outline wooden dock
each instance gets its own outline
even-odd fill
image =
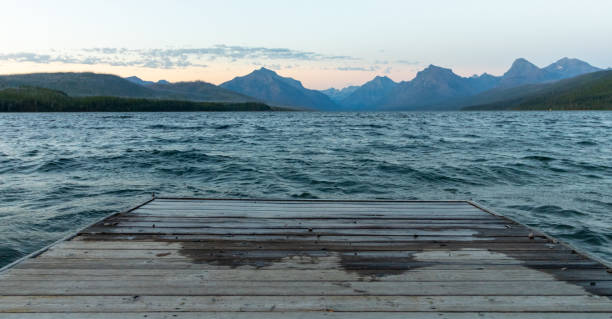
[[[0,274],[0,318],[105,318],[242,318],[246,319],[399,318],[612,318],[612,275],[606,266],[545,235],[465,201],[300,201],[165,199],[157,198],[129,211],[112,215],[72,236],[5,268]]]

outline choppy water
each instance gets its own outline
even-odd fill
[[[400,199],[473,199],[499,212],[545,231],[612,262],[612,112],[590,112],[492,113],[180,113],[0,114],[0,266],[41,247],[107,214],[133,206],[149,198],[152,192],[164,195],[255,198]]]

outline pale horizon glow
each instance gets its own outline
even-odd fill
[[[612,9],[611,1],[515,1],[503,3],[479,0],[455,1],[312,1],[305,3],[281,1],[172,1],[83,1],[68,0],[46,1],[22,1],[6,0],[0,13],[0,74],[43,72],[93,72],[114,74],[124,77],[135,75],[145,80],[191,81],[198,80],[219,84],[262,67],[273,69],[281,75],[295,78],[311,89],[341,88],[351,85],[360,85],[378,75],[387,76],[398,82],[412,79],[416,73],[431,64],[451,69],[461,76],[485,73],[502,75],[516,58],[522,57],[541,67],[548,65],[563,57],[579,58],[601,68],[612,66],[612,41],[608,40],[612,32],[612,21],[608,16]]]

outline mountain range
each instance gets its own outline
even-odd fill
[[[419,72],[413,80],[396,83],[387,78],[384,85],[380,84],[382,78],[378,77],[353,90],[350,95],[337,101],[340,109],[365,110],[456,110],[467,105],[474,105],[501,99],[495,95],[498,91],[530,84],[547,83],[602,70],[578,59],[563,58],[544,68],[540,68],[523,58],[514,60],[509,70],[501,76],[494,76],[486,73],[469,77],[461,77],[449,69],[431,65]],[[321,92],[331,92],[329,89]]]
[[[396,82],[387,77],[379,76],[360,86],[351,86],[341,89],[332,88],[318,92],[304,88],[301,82],[294,79],[280,76],[274,71],[262,68],[242,77],[237,77],[219,86],[257,99],[271,105],[298,106],[318,110],[336,110],[364,111],[387,110],[399,111],[410,110],[458,110],[465,106],[475,105],[502,99],[504,90],[531,84],[548,83],[602,70],[578,59],[563,58],[541,69],[522,57],[514,61],[508,71],[499,77],[485,73],[468,77],[459,76],[450,69],[432,65],[417,73],[416,77],[409,81]],[[501,92],[499,97],[496,92]]]
[[[38,87],[61,91],[72,97],[105,96],[167,100],[183,100],[201,102],[256,102],[276,106],[287,106],[315,110],[333,111],[420,110],[458,110],[467,106],[490,105],[510,100],[517,101],[542,90],[541,86],[603,70],[578,59],[563,58],[545,67],[541,68],[522,58],[514,60],[507,72],[499,77],[485,73],[468,77],[459,76],[450,69],[432,65],[417,73],[413,80],[396,82],[385,76],[378,76],[360,86],[351,86],[341,89],[313,90],[304,87],[300,81],[288,77],[284,77],[269,69],[261,68],[246,75],[237,77],[218,86],[213,84],[201,81],[171,83],[163,80],[155,82],[143,80],[135,76],[123,78],[114,75],[90,73],[40,73],[0,76],[0,89],[20,87]]]
[[[391,94],[398,84],[386,76],[382,77],[378,76],[372,80],[353,90],[349,95],[337,102],[340,105],[347,109],[354,110],[363,110],[372,105],[377,105],[381,101]]]
[[[135,84],[143,86],[148,86],[156,84],[168,84],[171,83],[165,80],[160,80],[156,82],[151,81],[147,81],[143,80],[136,76],[129,76],[131,77],[126,77],[125,79]]]
[[[537,84],[529,84],[511,88],[499,88],[463,101],[463,105],[472,105],[462,108],[466,110],[580,110],[584,109],[603,110],[612,110],[612,70],[604,70],[585,74],[557,81]]]
[[[452,70],[431,65],[422,71],[418,72],[414,80],[401,82],[386,96],[378,103],[373,105],[379,105],[374,109],[389,110],[401,110],[444,109],[440,104],[448,100],[473,95],[493,87],[498,82],[485,74],[480,76],[468,78],[461,77],[452,72]]]
[[[276,72],[265,68],[260,68],[245,76],[235,78],[220,85],[221,88],[227,89],[244,95],[253,97],[270,105],[283,106],[292,106],[303,107],[321,110],[335,110],[337,106],[330,97],[321,92],[304,88],[301,82],[291,78],[279,76]]]
[[[24,86],[37,87],[60,91],[74,97],[97,96],[108,96],[130,98],[140,98],[174,100],[183,100],[201,102],[260,102],[255,99],[220,87],[209,83],[200,81],[171,83],[166,81],[151,82],[143,81],[136,77],[132,77],[125,79],[115,75],[84,72],[86,73],[37,73],[0,76],[0,89],[7,88],[12,88]]]
[[[321,90],[321,92],[327,95],[336,103],[340,102],[342,100],[351,94],[361,86],[349,86],[341,89],[331,88],[325,90]]]

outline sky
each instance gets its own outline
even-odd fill
[[[52,1],[0,0],[0,74],[69,71],[89,71],[127,76],[135,75],[147,80],[191,81],[198,80],[219,84],[263,66],[301,81],[311,89],[341,88],[350,85],[360,85],[378,75],[387,76],[396,81],[409,80],[430,64],[451,68],[460,76],[486,73],[502,75],[516,58],[523,57],[541,67],[567,56],[579,58],[599,67],[612,67],[612,1],[585,0],[581,1],[545,0],[483,1],[479,0],[377,1],[340,0],[282,1],[264,0],[252,1],[122,0]]]

